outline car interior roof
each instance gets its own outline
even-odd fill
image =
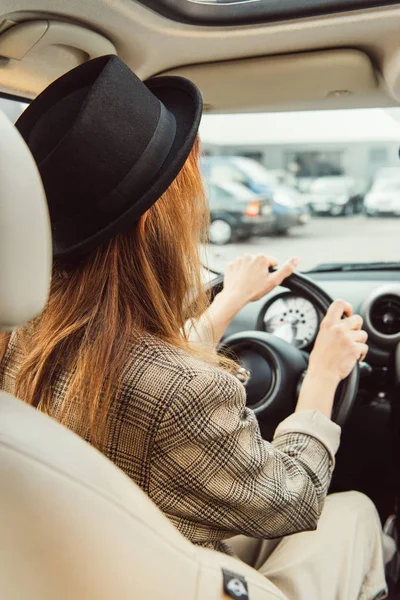
[[[0,9],[0,92],[29,99],[34,97],[58,76],[93,56],[115,52],[142,78],[163,74],[185,75],[199,84],[204,97],[206,112],[247,112],[398,106],[400,99],[400,4],[363,9],[281,21],[248,25],[223,26],[196,25],[179,22],[162,15],[134,0],[98,0],[90,2],[55,0],[3,0]]]

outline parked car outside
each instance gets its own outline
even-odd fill
[[[307,206],[303,203],[298,202],[298,196],[295,196],[296,190],[287,186],[279,184],[274,176],[270,174],[261,164],[251,158],[232,156],[214,156],[204,158],[201,165],[203,174],[206,181],[218,184],[229,181],[239,183],[251,191],[271,200],[275,219],[272,233],[286,234],[292,227],[305,224],[309,218],[309,211]]]
[[[379,216],[400,216],[400,177],[396,178],[380,178],[376,180],[370,191],[365,198],[365,211],[368,217]]]
[[[344,176],[330,176],[328,177],[321,177],[316,179],[310,184],[307,196],[310,209],[313,214],[326,214],[334,216],[347,216],[362,212],[363,208],[363,196],[356,188],[356,184],[353,178]]]
[[[281,185],[274,188],[274,198],[275,202],[282,204],[288,203],[297,210],[297,225],[304,225],[308,223],[310,219],[310,210],[307,201],[306,196],[295,189],[286,185]]]
[[[400,180],[400,167],[384,167],[386,168],[381,168],[376,171],[374,178],[374,184],[378,181],[382,180],[386,180],[393,179]]]
[[[209,232],[209,239],[212,244],[224,245],[236,239],[246,239],[257,235],[261,236],[269,234],[274,228],[275,220],[271,200],[256,194],[240,183],[228,181],[217,184],[213,182],[207,186],[211,217],[211,222]]]

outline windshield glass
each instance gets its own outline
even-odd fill
[[[205,182],[218,181],[220,185],[235,183],[236,191],[230,186],[232,193],[231,203],[211,210],[210,244],[204,249],[205,259],[213,270],[224,271],[226,265],[239,255],[263,253],[276,256],[281,262],[297,254],[301,259],[301,269],[305,271],[327,263],[400,262],[400,109],[359,109],[353,110],[250,114],[205,115],[199,130],[207,166],[203,172]],[[243,197],[239,189],[246,189],[262,198],[265,206],[259,208],[253,203],[248,211],[242,200],[240,211],[234,195]]]
[[[229,262],[239,255],[264,253],[276,256],[281,262],[294,255],[300,255],[302,271],[307,271],[323,264],[338,264],[400,261],[400,109],[366,109],[360,110],[224,115],[204,115],[200,130],[204,157],[202,171],[210,201],[211,222],[210,243],[203,249],[204,261],[214,271],[223,272]],[[0,98],[0,109],[14,122],[28,104],[11,98]]]

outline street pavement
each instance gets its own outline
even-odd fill
[[[280,263],[293,256],[299,256],[301,260],[299,269],[305,271],[321,263],[344,262],[389,261],[400,261],[400,218],[368,218],[363,215],[348,217],[314,217],[307,225],[294,228],[285,236],[255,237],[246,242],[238,242],[223,246],[208,246],[205,251],[209,267],[218,271],[224,271],[226,265],[237,257],[246,254],[257,254],[261,253],[277,257]]]

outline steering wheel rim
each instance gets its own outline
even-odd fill
[[[283,356],[286,351],[290,356],[290,360],[296,362],[297,371],[301,369],[300,354],[305,358],[305,353],[295,348],[286,342],[262,331],[260,324],[257,320],[258,331],[249,331],[231,335],[222,341],[222,347],[235,351],[240,347],[265,348],[265,355],[271,353],[274,361],[279,360],[284,362]],[[319,311],[324,315],[333,300],[327,293],[314,282],[305,276],[294,273],[282,282],[281,286],[310,300]],[[332,420],[341,426],[345,424],[354,404],[358,388],[359,376],[359,367],[358,362],[350,374],[340,385],[337,392],[332,413]],[[262,406],[250,406],[260,418],[268,419],[272,403],[270,398],[266,398],[267,402],[264,402]],[[284,401],[285,406],[275,408],[275,417],[284,418],[292,412],[297,399],[296,395],[294,402]],[[277,369],[275,364],[275,388],[283,382],[287,372],[286,368]],[[223,287],[223,275],[213,283],[213,290]],[[300,377],[295,385],[298,394],[302,378]],[[291,382],[291,392],[293,389],[293,382]]]

